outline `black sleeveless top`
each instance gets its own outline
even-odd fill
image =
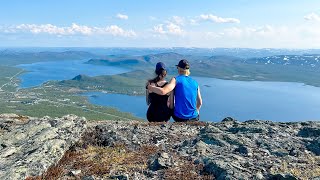
[[[149,122],[158,122],[169,121],[170,117],[170,110],[167,105],[167,103],[169,96],[167,95],[159,95],[155,93],[149,93],[149,97],[150,103],[149,107],[147,111],[147,118]],[[167,81],[164,85],[160,86],[156,83],[154,84],[158,87],[165,87],[164,86],[169,83]]]

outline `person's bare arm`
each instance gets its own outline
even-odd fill
[[[168,99],[169,106],[167,106],[171,109],[175,108],[174,107],[174,91],[172,91]]]
[[[155,85],[148,85],[148,89],[153,92],[160,95],[164,95],[172,91],[175,87],[176,83],[176,79],[174,78],[172,78],[169,83],[162,88],[154,86]]]
[[[196,104],[197,108],[198,112],[199,112],[202,105],[202,99],[200,91],[200,88],[198,87],[197,101],[197,106]]]

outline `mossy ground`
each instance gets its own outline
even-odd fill
[[[135,173],[144,174],[148,174],[148,159],[161,151],[157,146],[141,146],[140,148],[133,150],[129,150],[125,145],[119,144],[112,147],[104,147],[93,145],[84,146],[80,148],[79,146],[72,150],[68,150],[60,161],[56,165],[52,166],[44,173],[40,176],[34,177],[28,177],[27,180],[54,179],[80,179],[85,176],[92,176],[105,179],[108,179],[117,174],[128,174],[131,178]],[[173,158],[179,163],[179,168],[170,168],[163,170],[159,173],[161,179],[175,180],[176,179],[213,179],[213,176],[201,174],[203,168],[202,164],[196,165],[189,159],[178,155]],[[71,170],[81,170],[81,173],[77,175],[70,175]]]

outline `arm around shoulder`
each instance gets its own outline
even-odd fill
[[[172,78],[169,83],[162,88],[149,85],[148,84],[148,89],[155,93],[160,95],[164,95],[172,91],[175,87],[176,83],[176,79],[174,78]]]

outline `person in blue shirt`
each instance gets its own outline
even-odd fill
[[[164,95],[172,91],[173,95],[174,108],[172,116],[174,120],[178,122],[193,121],[199,121],[199,115],[200,109],[202,105],[202,100],[199,86],[197,82],[189,76],[190,74],[190,63],[185,59],[183,59],[178,62],[177,68],[179,75],[171,79],[169,83],[162,88],[150,84],[147,86],[149,91],[151,91],[160,95]]]

